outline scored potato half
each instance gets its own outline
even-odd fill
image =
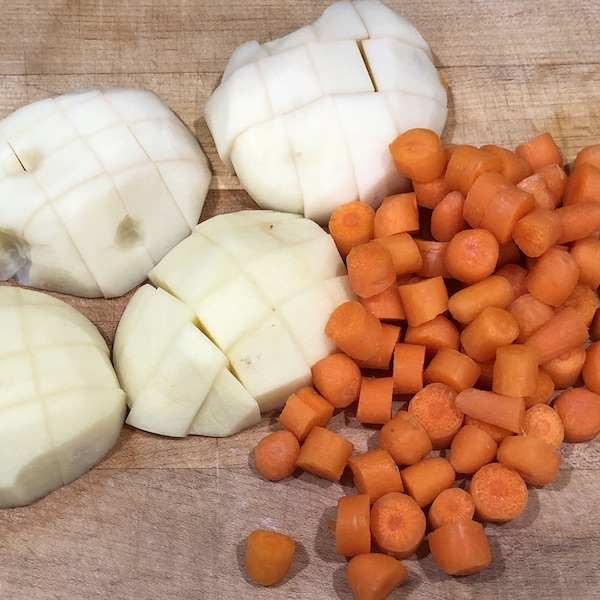
[[[433,62],[431,51],[420,33],[410,22],[378,0],[341,0],[327,8],[318,20],[278,39],[261,44],[251,40],[236,48],[227,65],[220,84],[208,99],[203,112],[221,158],[229,169],[237,174],[242,184],[262,208],[299,213],[324,225],[335,206],[358,198],[376,207],[386,195],[407,190],[409,182],[396,171],[388,146],[398,134],[415,127],[424,127],[442,133],[447,117],[447,93]]]
[[[190,434],[220,436],[231,435],[257,422],[262,413],[281,407],[290,394],[311,382],[311,366],[336,348],[324,333],[325,323],[335,307],[351,297],[345,267],[331,237],[314,222],[291,213],[249,210],[215,216],[201,223],[150,271],[149,278],[156,288],[148,284],[137,290],[125,310],[116,332],[113,359],[118,376],[126,392],[131,410],[126,422],[136,427],[165,435],[181,437]]]

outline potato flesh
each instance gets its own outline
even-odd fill
[[[14,277],[20,284],[87,297],[120,296],[144,280],[148,271],[196,225],[211,181],[207,159],[193,135],[154,94],[140,90],[111,89],[86,91],[51,98],[22,107],[0,121],[0,232],[0,277],[4,280]]]
[[[73,308],[60,300],[38,292],[3,285],[0,289],[0,328],[4,332],[0,344],[0,409],[0,507],[14,507],[28,504],[82,475],[102,458],[114,445],[122,428],[126,409],[125,398],[109,359],[108,346],[93,324]]]

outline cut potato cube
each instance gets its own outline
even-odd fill
[[[360,40],[368,38],[369,34],[363,21],[352,4],[349,0],[342,0],[332,4],[325,9],[322,14],[312,25],[318,39],[322,41],[350,40]]]

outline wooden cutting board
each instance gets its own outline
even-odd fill
[[[258,427],[228,439],[166,439],[125,428],[118,444],[106,459],[82,478],[29,507],[0,511],[0,598],[8,600],[175,600],[260,598],[313,599],[353,597],[345,583],[345,561],[336,556],[328,526],[340,495],[353,492],[349,477],[335,485],[304,474],[274,485],[263,481],[252,468],[250,453],[256,442],[276,424],[267,416]],[[0,24],[0,117],[29,102],[84,87],[133,86],[154,90],[195,131],[210,159],[214,175],[203,217],[254,205],[235,179],[224,172],[202,117],[202,105],[216,85],[232,49],[249,38],[264,42],[314,20],[328,4],[328,0],[256,0],[250,3],[239,0],[120,0],[3,0]],[[541,131],[551,130],[569,163],[582,145],[600,142],[600,5],[592,0],[506,0],[499,2],[452,0],[390,0],[390,4],[411,19],[429,41],[441,72],[450,85],[450,114],[444,140],[480,144],[492,142],[511,146]],[[542,489],[531,489],[527,512],[510,524],[488,527],[494,559],[492,568],[468,578],[454,579],[441,574],[426,553],[406,561],[411,576],[393,598],[494,600],[508,598],[585,599],[600,598],[599,549],[600,541],[600,441],[589,444],[562,446],[563,468],[556,482]],[[299,550],[289,579],[273,589],[257,588],[246,579],[243,566],[244,542],[250,530],[260,527],[275,528],[294,535]],[[94,321],[110,343],[129,295],[113,301],[66,298]],[[332,426],[350,437],[360,452],[374,445],[375,431],[357,427],[353,419],[339,414]]]

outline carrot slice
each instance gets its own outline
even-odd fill
[[[263,586],[272,586],[282,581],[286,576],[292,564],[295,551],[295,541],[289,536],[275,531],[265,530],[254,530],[248,536],[245,559],[247,573],[252,581]]]
[[[432,503],[442,491],[451,487],[455,479],[455,472],[451,464],[447,459],[437,456],[427,457],[418,462],[404,468],[400,473],[404,487],[405,492],[412,497],[420,507],[424,507]]]
[[[564,441],[564,428],[560,417],[555,409],[545,404],[536,404],[526,410],[523,426],[524,434],[537,437],[556,448]]]
[[[397,464],[389,453],[380,447],[362,453],[351,456],[348,462],[353,475],[354,483],[359,493],[367,495],[371,504],[384,495],[390,492],[404,492],[403,482]]]
[[[396,282],[394,283],[381,292],[367,298],[360,298],[359,301],[369,312],[382,321],[393,321],[404,320],[406,316],[404,310]]]
[[[389,147],[395,164],[399,172],[412,180],[422,182],[431,182],[441,176],[447,164],[447,157],[439,135],[430,129],[418,128],[413,128],[396,137]]]
[[[520,344],[510,344],[497,348],[493,369],[492,390],[497,393],[509,396],[530,396],[535,393],[538,367],[538,349]]]
[[[579,282],[587,285],[594,290],[600,285],[600,240],[592,236],[575,241],[571,246],[569,251],[579,269]]]
[[[473,424],[466,423],[459,430],[454,437],[451,444],[449,460],[456,472],[463,474],[473,474],[483,466],[493,461],[496,455],[497,449],[497,443],[484,429]]]
[[[426,357],[431,358],[440,348],[450,348],[458,351],[460,344],[460,334],[455,324],[443,314],[441,314],[432,319],[416,326],[408,326],[405,333],[404,342],[406,343],[426,346]]]
[[[338,482],[354,449],[353,444],[342,436],[325,428],[316,426],[312,429],[301,447],[296,465],[305,471],[325,479]]]
[[[329,220],[328,227],[330,233],[342,258],[346,257],[350,250],[354,247],[372,240],[374,236],[374,225],[375,211],[372,206],[364,202],[356,200],[342,204],[335,208],[332,213]]]
[[[352,557],[347,566],[347,582],[357,600],[384,600],[407,578],[408,572],[406,568],[399,560],[382,553],[367,553]]]
[[[425,430],[416,418],[404,409],[396,413],[392,419],[381,428],[379,438],[379,446],[387,451],[398,465],[410,465],[419,461],[429,454],[433,448],[431,441]]]
[[[415,242],[421,255],[422,261],[422,267],[414,274],[419,277],[434,277],[438,276],[445,277],[449,277],[444,262],[444,256],[448,242],[441,242],[434,240],[423,239],[415,238]]]
[[[413,189],[416,195],[418,205],[425,208],[434,209],[450,191],[445,179],[445,170],[435,181],[423,182],[413,181]]]
[[[345,408],[357,400],[359,396],[362,379],[362,375],[359,367],[351,357],[343,353],[334,353],[318,361],[312,368],[313,384],[320,394],[335,408]]]
[[[396,276],[394,264],[391,253],[381,244],[373,241],[356,246],[351,249],[346,258],[348,276],[351,289],[359,297],[367,298],[383,291],[395,282]]]
[[[500,168],[499,172],[512,183],[516,184],[532,174],[532,170],[528,163],[514,152],[506,148],[492,144],[481,146],[480,149],[496,156],[500,159]]]
[[[469,493],[463,489],[458,487],[451,487],[441,492],[432,503],[429,509],[427,517],[430,525],[432,529],[436,529],[447,524],[462,520],[468,520],[472,519],[474,515],[475,507],[473,500]]]
[[[374,378],[363,378],[357,408],[356,418],[359,422],[365,424],[383,424],[388,422],[391,418],[393,391],[393,381],[392,377],[378,377]]]
[[[496,268],[499,255],[499,245],[494,235],[485,229],[472,228],[459,231],[448,242],[444,257],[444,262],[446,269],[451,276],[466,284],[471,284],[486,278],[493,274]]]
[[[513,239],[522,252],[527,256],[532,257],[538,257],[548,250],[557,243],[562,234],[562,224],[555,211],[547,208],[537,208],[532,211],[516,222],[512,232]]]
[[[291,475],[296,470],[296,464],[300,451],[300,445],[296,436],[291,432],[287,430],[278,430],[268,435],[259,441],[254,450],[254,463],[257,470],[262,476],[271,481],[279,481]]]
[[[394,348],[392,365],[393,389],[395,394],[412,394],[417,392],[423,388],[423,376],[426,348],[421,345],[402,343],[397,343]]]
[[[502,159],[495,155],[470,145],[457,145],[452,154],[448,162],[445,175],[447,186],[453,191],[459,191],[466,197],[471,188],[482,175],[489,172],[493,172],[499,174],[503,167]]]
[[[444,383],[458,393],[464,389],[474,386],[481,374],[481,369],[479,365],[466,354],[450,348],[440,348],[436,353],[429,363],[423,374],[423,381],[427,384],[435,382]],[[535,365],[537,371],[537,361]]]
[[[518,145],[515,149],[515,154],[527,162],[533,170],[543,165],[554,164],[562,166],[563,162],[562,156],[554,139],[551,133],[546,131]]]
[[[406,232],[415,232],[419,230],[419,214],[415,192],[407,192],[385,197],[377,210],[376,209],[374,224],[374,234],[375,238],[379,238]]]
[[[505,396],[494,392],[469,388],[459,393],[456,397],[455,401],[457,409],[474,418],[516,433],[522,432],[525,409],[524,399],[520,397]]]
[[[400,295],[409,326],[414,326],[419,325],[434,318],[438,315],[444,313],[448,308],[448,294],[446,286],[442,277],[437,276],[414,283],[404,284],[399,286]]]
[[[586,357],[586,352],[584,347],[580,345],[571,348],[559,356],[543,364],[540,368],[549,375],[553,382],[555,388],[562,389],[570,387],[576,384],[579,379]]]
[[[600,395],[584,388],[573,388],[562,392],[556,397],[552,406],[557,412],[563,423],[565,441],[578,443],[591,440],[600,433]]]
[[[434,208],[431,217],[430,229],[432,237],[437,241],[448,242],[459,232],[464,230],[468,227],[468,223],[464,220],[463,213],[465,198],[460,192],[454,191],[445,195]]]
[[[391,254],[396,276],[402,276],[415,273],[421,269],[423,265],[423,259],[420,250],[412,236],[406,232],[402,232],[382,237],[377,237],[374,241],[386,247]]]
[[[336,551],[340,555],[348,557],[370,552],[371,548],[370,513],[371,503],[368,495],[363,494],[348,496],[341,496],[338,501],[335,528]]]
[[[577,203],[586,202],[596,202],[600,201],[599,197],[600,189],[600,168],[588,163],[584,163],[576,166],[567,178],[563,198],[563,205],[566,206]]]

